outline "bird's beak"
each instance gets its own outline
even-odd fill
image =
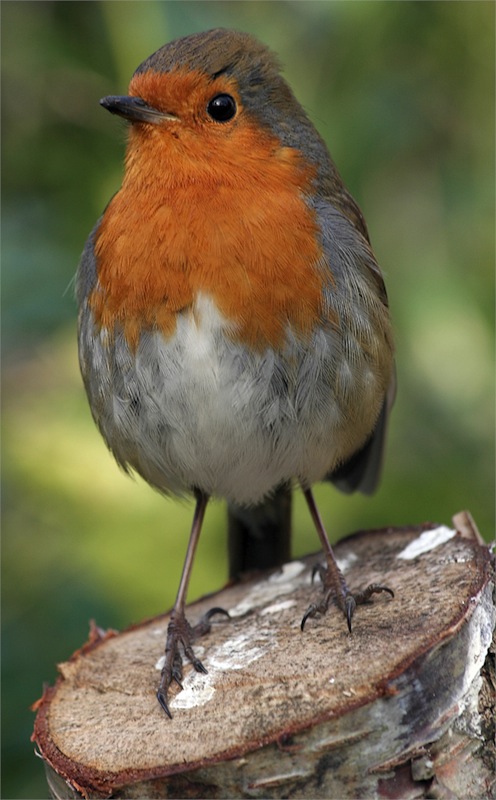
[[[100,99],[100,104],[105,108],[112,113],[123,117],[131,122],[145,122],[153,124],[159,124],[166,121],[177,120],[177,116],[161,111],[149,105],[141,97],[127,96],[108,96]]]

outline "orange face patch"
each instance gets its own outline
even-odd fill
[[[301,334],[308,334],[322,310],[322,277],[317,268],[321,254],[315,217],[302,198],[315,174],[294,149],[287,148],[243,112],[234,85],[224,76],[212,81],[198,72],[178,71],[164,74],[144,73],[132,79],[129,93],[143,98],[148,104],[179,117],[159,124],[133,124],[130,134],[123,185],[105,211],[96,239],[95,249],[99,282],[89,299],[97,324],[112,331],[117,323],[122,325],[129,344],[135,348],[142,328],[158,327],[167,337],[174,332],[177,313],[191,307],[198,292],[211,296],[223,316],[233,323],[232,337],[259,349],[282,346],[287,323]],[[238,115],[225,124],[209,119],[206,109],[210,98],[221,92],[229,92],[238,101]]]

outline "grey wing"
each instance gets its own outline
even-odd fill
[[[359,491],[365,494],[372,494],[376,489],[381,476],[389,417],[396,394],[396,374],[394,370],[375,428],[363,446],[346,461],[326,477],[343,493],[351,493],[355,491]]]
[[[321,198],[313,201],[321,232],[323,247],[327,257],[327,263],[332,265],[334,280],[343,286],[344,294],[349,294],[351,276],[359,288],[362,279],[372,296],[376,297],[386,311],[388,306],[387,294],[382,274],[373,254],[362,215],[355,203],[343,187],[339,203]],[[377,487],[381,473],[387,430],[388,419],[396,393],[396,378],[393,365],[392,376],[374,429],[364,444],[351,456],[326,477],[343,492],[350,493],[358,490],[366,494],[372,494]],[[382,320],[385,324],[390,325],[385,315]],[[389,343],[392,355],[393,347],[392,339]],[[338,308],[339,315],[343,311]]]

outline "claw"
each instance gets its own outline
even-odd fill
[[[227,617],[228,618],[230,618],[230,613],[221,607],[215,607],[210,609],[204,614],[203,619],[205,619],[210,620],[213,616],[217,614],[221,614]]]
[[[171,682],[173,679],[182,690],[182,660],[180,656],[179,652],[176,651],[173,655],[171,670]]]
[[[157,692],[157,698],[159,702],[160,705],[169,718],[172,719],[172,715],[170,711],[167,702],[166,695],[160,688]]]
[[[352,618],[356,609],[356,600],[352,594],[348,594],[345,599],[345,613],[349,632],[351,635],[352,629]]]
[[[183,689],[182,681],[183,673],[183,659],[180,649],[181,647],[185,658],[189,660],[196,671],[207,675],[207,670],[194,653],[193,644],[198,637],[208,633],[211,627],[210,620],[214,615],[219,614],[229,617],[228,612],[221,608],[217,607],[207,611],[195,626],[191,626],[185,616],[183,611],[173,611],[171,617],[168,628],[165,652],[165,662],[162,669],[160,685],[156,695],[160,705],[169,718],[172,718],[167,699],[170,686],[173,680],[178,685],[179,689]]]
[[[195,638],[204,635],[209,632],[211,628],[210,621],[212,617],[220,613],[230,619],[230,614],[224,609],[219,607],[215,607],[208,610],[201,618],[198,623],[194,626],[193,631]]]
[[[304,629],[304,627],[307,620],[311,617],[315,616],[318,610],[318,609],[317,605],[313,604],[311,604],[308,608],[302,619],[300,627],[302,632]]]
[[[327,591],[324,596],[320,603],[316,604],[311,604],[308,608],[302,620],[300,627],[302,631],[306,622],[308,618],[314,617],[318,615],[324,615],[327,611],[331,597],[332,597],[332,591]]]
[[[180,673],[177,673],[173,670],[172,674],[171,679],[175,681],[181,691],[183,689],[182,680],[182,669]]]
[[[201,661],[195,658],[192,662],[194,669],[198,672],[200,672],[204,674],[208,674],[207,670],[203,665]]]
[[[324,566],[313,567],[312,576],[318,573],[323,581],[325,594],[320,603],[310,605],[304,615],[301,622],[300,628],[303,631],[307,620],[320,614],[324,615],[327,611],[332,597],[345,615],[349,632],[352,633],[352,621],[357,605],[365,604],[374,593],[386,592],[392,597],[394,597],[394,591],[388,587],[380,584],[371,584],[361,591],[353,593],[349,591],[343,578],[336,587],[329,576],[331,575]]]
[[[371,584],[362,591],[355,593],[355,599],[357,604],[363,604],[367,602],[374,593],[386,592],[390,594],[390,596],[394,598],[394,591],[388,587],[383,585],[377,584]]]
[[[304,495],[307,503],[324,551],[326,563],[314,566],[312,570],[312,584],[316,574],[319,574],[322,581],[325,595],[320,604],[310,606],[304,616],[301,623],[302,631],[307,619],[319,613],[325,614],[332,595],[346,618],[349,632],[352,633],[352,619],[357,605],[366,602],[372,594],[385,591],[394,597],[394,592],[387,587],[379,584],[370,584],[365,590],[352,594],[348,588],[343,574],[337,562],[328,537],[311,491],[309,488],[304,489]]]

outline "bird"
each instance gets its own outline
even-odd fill
[[[76,279],[79,363],[93,418],[116,461],[127,472],[135,472],[163,495],[194,498],[195,506],[184,565],[166,636],[165,659],[156,698],[169,718],[171,684],[182,688],[183,665],[189,661],[198,672],[207,672],[194,650],[195,639],[209,630],[212,616],[229,612],[215,607],[194,626],[186,616],[187,589],[207,504],[212,497],[228,501],[230,575],[282,565],[290,556],[291,495],[301,487],[323,548],[322,598],[309,606],[301,622],[324,615],[332,603],[342,610],[350,630],[355,607],[380,591],[395,595],[391,588],[377,584],[352,592],[339,568],[312,493],[314,483],[330,480],[340,491],[373,493],[380,478],[388,421],[395,394],[393,328],[383,276],[375,258],[363,214],[343,183],[326,145],[283,76],[277,56],[252,34],[218,27],[171,41],[146,58],[133,73],[127,95],[111,95],[99,100],[103,108],[127,121],[127,146],[122,184],[96,223],[85,244]]]

